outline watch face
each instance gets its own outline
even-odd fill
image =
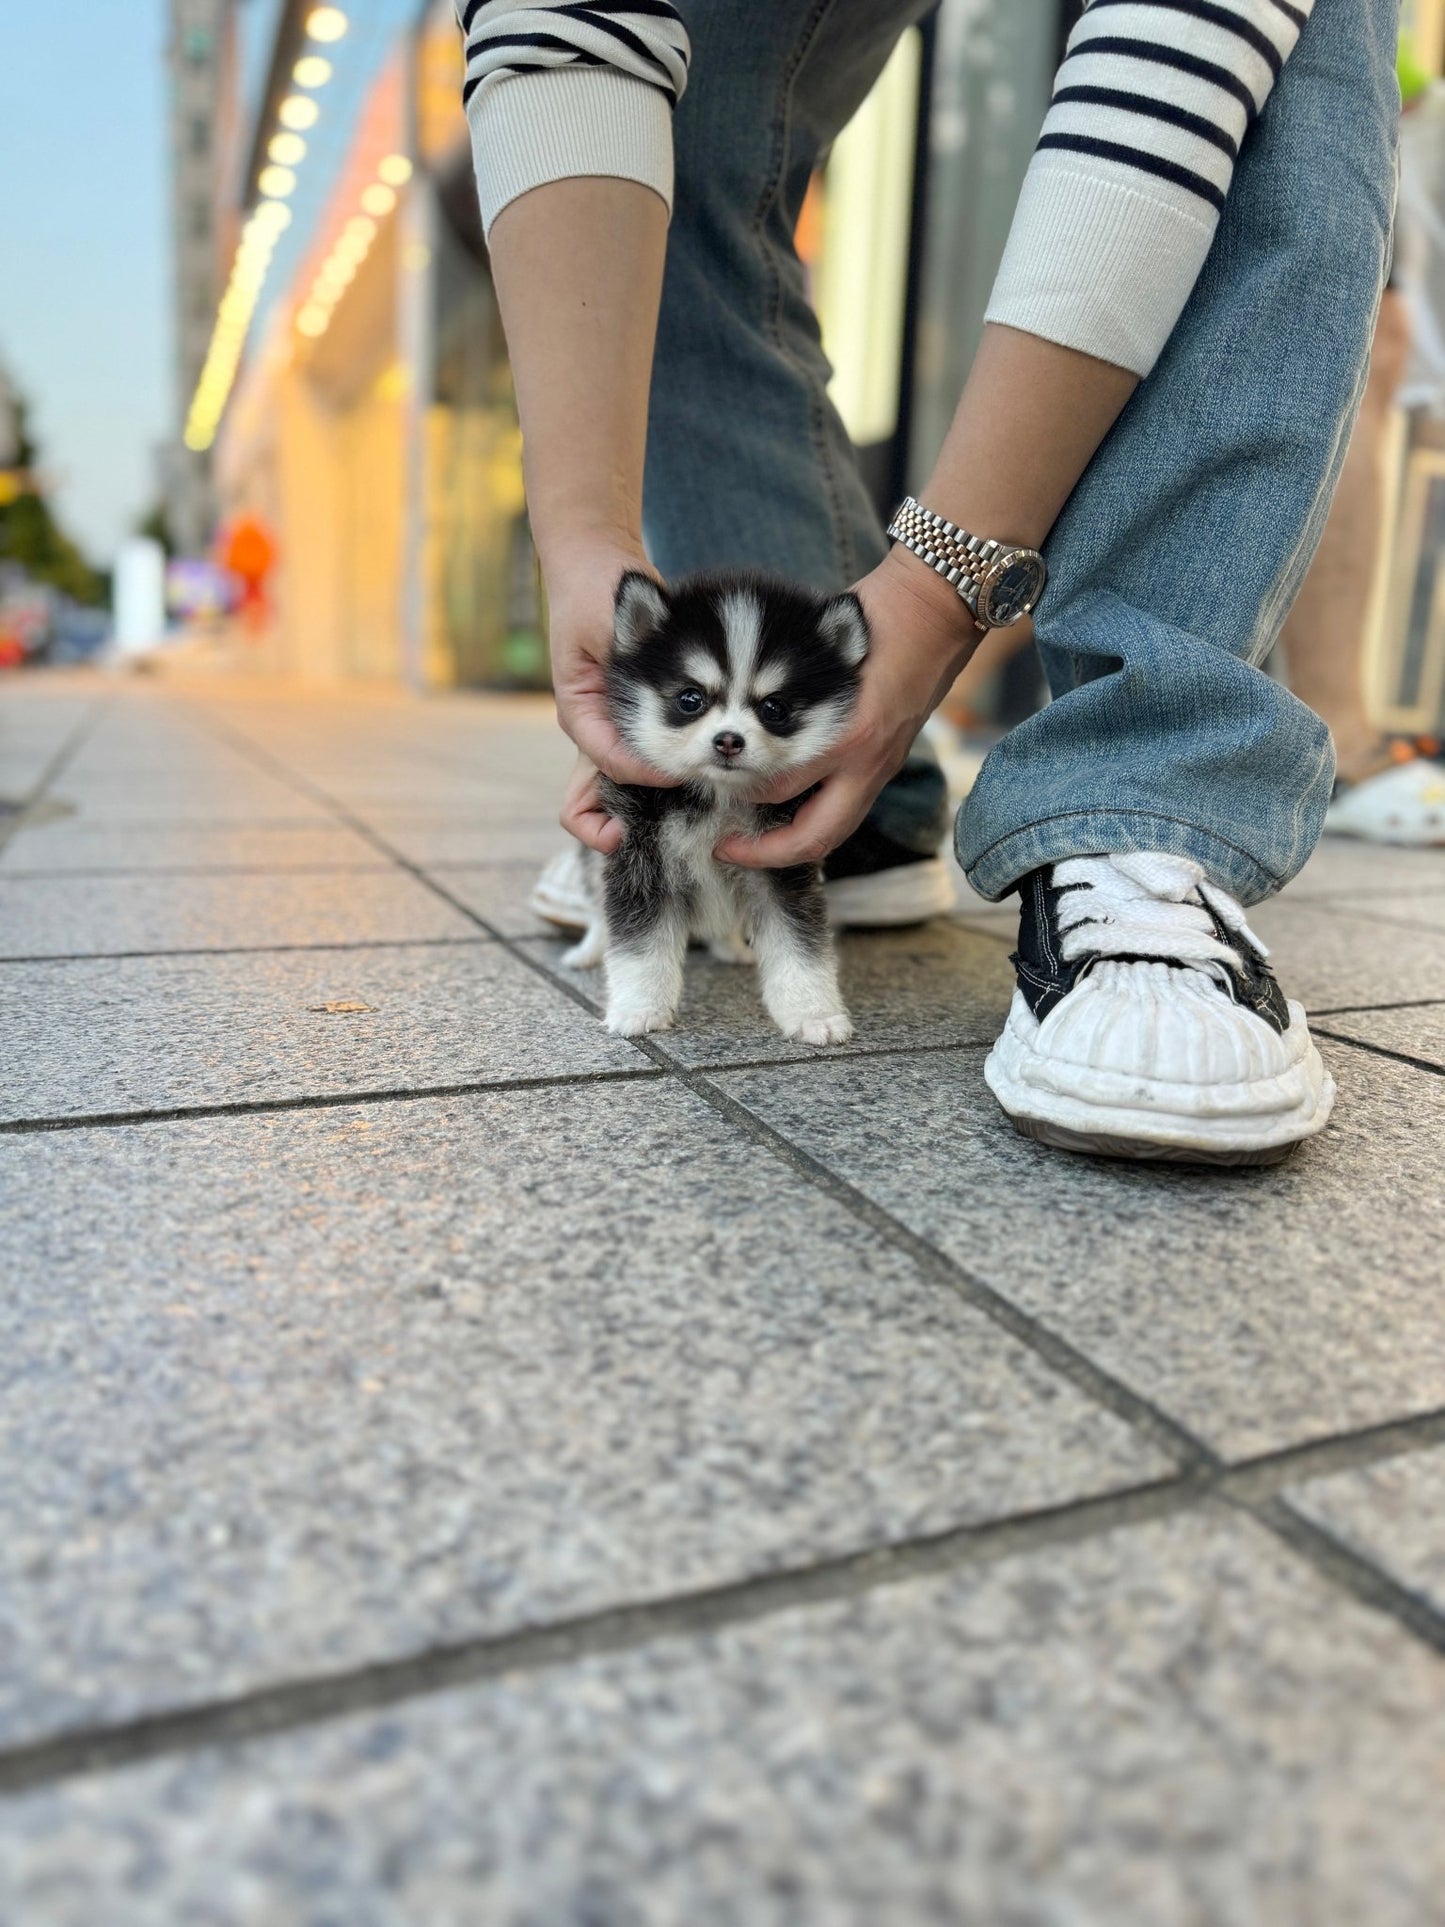
[[[1029,551],[1016,551],[1002,559],[998,572],[987,584],[980,601],[980,614],[990,627],[1006,627],[1018,621],[1033,608],[1042,592],[1046,579],[1046,569],[1041,557]]]

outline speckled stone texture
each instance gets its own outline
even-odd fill
[[[1438,1807],[1445,1673],[1392,1624],[1334,1593],[1246,1522],[1197,1516],[881,1590],[865,1598],[458,1691],[267,1742],[161,1762],[18,1797],[0,1815],[0,1864],[16,1916],[63,1927],[197,1920],[228,1927],[486,1922],[497,1927],[877,1927],[877,1923],[1046,1927],[1416,1926],[1436,1917],[1445,1859]]]
[[[316,870],[391,867],[364,837],[340,826],[277,824],[181,828],[163,825],[112,827],[61,815],[21,830],[0,853],[0,873],[45,876],[66,873],[157,871]]]
[[[1445,892],[1445,851],[1384,846],[1348,838],[1329,836],[1322,838],[1303,870],[1284,893],[1288,899],[1329,898],[1339,900],[1342,906],[1382,894],[1413,895],[1420,892]]]
[[[1272,963],[1287,994],[1311,1011],[1430,998],[1445,998],[1445,943],[1426,926],[1373,920],[1380,900],[1359,898],[1346,903],[1297,901],[1283,896],[1249,910],[1249,922],[1270,950]]]
[[[842,990],[856,1029],[851,1045],[815,1050],[819,1059],[883,1048],[992,1044],[1006,1016],[1015,978],[999,944],[947,921],[895,933],[848,932],[839,939]],[[678,1061],[692,1066],[809,1055],[808,1048],[782,1035],[763,1009],[754,969],[721,963],[695,949],[687,959],[683,1004],[675,1027],[658,1039]],[[563,970],[564,941],[543,940],[531,948],[557,975],[600,1004],[605,1004],[605,972]]]
[[[1297,1508],[1445,1613],[1445,1446],[1391,1459],[1293,1487],[1288,1495]]]
[[[0,1385],[8,1472],[0,1487],[0,1591],[11,1627],[0,1643],[0,1731],[9,1736],[334,1666],[1051,1504],[1160,1474],[1163,1460],[1017,1345],[676,1087],[625,1085],[0,1139]]]
[[[1213,1173],[1081,1158],[1021,1138],[998,1110],[974,1053],[722,1075],[723,1085],[762,1119],[799,1141],[878,1202],[1214,1444],[1232,1454],[1250,1454],[1445,1404],[1445,1319],[1441,1312],[1439,1174],[1445,1159],[1445,1085],[1440,1078],[1338,1045],[1329,1054],[1341,1090],[1335,1123],[1281,1167]]]
[[[1445,1537],[1445,1317],[1441,1289],[1445,858],[1325,845],[1293,892],[1255,914],[1290,991],[1312,1005],[1341,1097],[1332,1129],[1278,1170],[1204,1173],[1075,1158],[1016,1137],[982,1083],[983,1056],[1008,1003],[1016,903],[842,944],[856,1045],[813,1054],[776,1036],[749,974],[692,956],[682,1022],[657,1051],[608,1038],[525,905],[572,756],[544,700],[285,689],[168,672],[161,678],[12,677],[0,713],[0,798],[54,774],[26,828],[0,815],[0,1927],[1149,1927],[1422,1927],[1445,1892]],[[1284,1451],[1210,1486],[1177,1426],[1231,1460]],[[287,1731],[222,1749],[258,1693]]]
[[[332,874],[64,876],[0,880],[0,957],[81,956],[188,950],[231,950],[476,937],[477,925],[404,872],[344,871]]]
[[[79,960],[65,964],[16,965],[0,972],[0,1119],[63,1117],[411,1089],[495,1080],[647,1069],[646,1060],[505,950],[480,936],[473,942],[253,954]]]
[[[1329,1036],[1349,1039],[1445,1070],[1445,1003],[1392,1009],[1338,1012],[1320,1020],[1321,1027]]]

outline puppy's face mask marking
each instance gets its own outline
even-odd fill
[[[609,690],[618,727],[633,750],[666,775],[740,797],[757,793],[826,750],[845,729],[868,644],[867,622],[854,595],[826,597],[767,579],[715,578],[667,589],[633,571],[619,585]]]

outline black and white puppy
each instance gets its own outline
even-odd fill
[[[625,827],[625,841],[603,864],[602,915],[566,961],[583,968],[607,959],[607,1028],[628,1037],[668,1028],[678,1012],[687,942],[696,936],[727,961],[757,962],[764,1006],[785,1035],[816,1045],[845,1042],[853,1030],[842,1001],[818,865],[754,871],[719,863],[713,848],[730,833],[755,834],[790,820],[794,806],[759,804],[758,794],[833,745],[848,724],[870,638],[862,606],[851,592],[829,596],[759,575],[698,574],[665,588],[642,573],[628,572],[618,587],[608,695],[619,732],[639,756],[680,783],[674,788],[623,786],[602,778],[604,800]]]

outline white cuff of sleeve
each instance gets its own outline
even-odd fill
[[[655,190],[671,210],[673,188],[672,107],[664,92],[631,76],[606,69],[572,66],[498,79],[478,89],[467,111],[484,228],[489,231],[499,212],[514,199],[536,187],[561,179],[592,176],[632,179]]]
[[[1174,203],[1167,182],[1157,195],[1139,186],[1139,175],[1117,163],[1043,152],[1030,164],[985,318],[1051,340],[1144,376],[1149,373],[1168,339],[1198,278],[1217,226],[1217,216]]]

